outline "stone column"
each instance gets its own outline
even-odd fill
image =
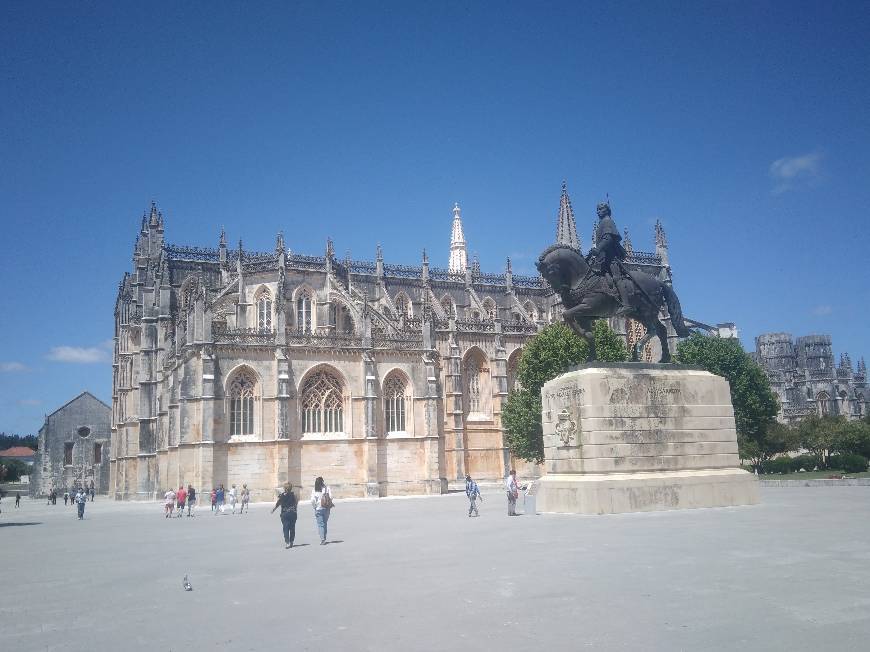
[[[380,497],[380,480],[378,472],[379,466],[379,435],[376,424],[376,416],[377,400],[375,366],[371,352],[367,351],[363,354],[362,369],[364,380],[364,387],[365,418],[364,428],[366,443],[366,497]]]
[[[449,346],[449,355],[445,357],[446,374],[445,379],[445,400],[447,411],[447,424],[445,428],[445,435],[449,437],[453,448],[453,456],[455,471],[455,479],[462,479],[465,475],[465,458],[466,450],[464,434],[464,416],[462,404],[463,385],[461,371],[461,357],[460,350],[455,340],[455,319],[450,319],[451,331]]]

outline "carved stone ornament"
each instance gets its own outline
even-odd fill
[[[557,434],[565,446],[569,445],[577,429],[576,422],[572,419],[570,414],[567,409],[563,409],[558,415],[558,423],[555,429]]]

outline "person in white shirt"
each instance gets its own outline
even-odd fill
[[[518,498],[519,490],[519,486],[516,479],[516,471],[512,468],[509,474],[505,480],[505,484],[508,502],[508,515],[512,516],[516,515],[516,502]]]
[[[165,518],[171,518],[174,509],[176,498],[176,494],[171,488],[165,493],[164,498],[165,502],[164,504],[165,514]]]
[[[235,508],[237,500],[236,486],[233,484],[228,494],[228,501],[232,511],[232,514],[235,514]]]
[[[322,477],[316,477],[314,488],[311,495],[311,503],[314,509],[317,526],[320,537],[320,545],[325,545],[327,536],[327,525],[332,504],[331,492]]]

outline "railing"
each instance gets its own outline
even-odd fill
[[[502,286],[506,285],[506,278],[504,274],[500,274],[480,273],[482,274],[475,275],[472,280],[475,283],[486,285],[497,285]]]
[[[660,256],[655,253],[632,250],[627,257],[626,262],[638,264],[657,265],[661,265],[662,263]]]
[[[505,334],[535,334],[539,331],[537,325],[533,323],[510,321],[508,322],[503,322],[502,329]]]
[[[481,332],[486,333],[495,332],[495,323],[481,320],[456,320],[456,328],[458,332]]]
[[[817,370],[812,370],[809,374],[811,379],[829,379],[834,377],[833,370],[829,369],[821,369]]]
[[[300,269],[317,270],[323,270],[326,266],[326,261],[325,257],[319,256],[311,256],[299,254],[293,254],[288,257],[287,264],[288,266]]]
[[[783,409],[784,416],[789,417],[797,417],[806,416],[817,413],[816,407],[812,406],[805,406],[801,407],[787,407]]]
[[[220,327],[215,327],[212,332],[213,338],[216,343],[232,343],[236,344],[269,345],[274,344],[275,340],[275,334],[273,331],[254,329],[235,329],[231,330]]]
[[[186,260],[208,262],[217,262],[219,259],[219,250],[210,248],[177,245],[169,244],[164,246],[164,250],[171,260]]]
[[[375,262],[367,261],[355,261],[351,260],[349,266],[349,271],[354,274],[371,275],[375,275],[376,273],[377,267]]]
[[[389,276],[403,278],[412,278],[416,279],[422,277],[422,268],[416,266],[385,264],[384,267],[384,272],[385,276]]]
[[[271,255],[270,256],[261,258],[249,259],[246,255],[243,259],[243,271],[252,272],[277,269],[278,263],[277,256]]]
[[[537,289],[541,289],[545,287],[543,279],[539,276],[512,275],[512,284],[517,287]]]
[[[447,269],[436,267],[430,267],[429,272],[430,280],[455,282],[464,283],[465,279],[465,275],[460,272],[453,272]]]
[[[326,335],[307,333],[303,333],[288,330],[286,334],[287,345],[304,346],[319,348],[362,348],[363,342],[361,337],[349,335]]]
[[[373,336],[372,341],[373,348],[385,349],[408,350],[412,350],[421,349],[423,345],[422,338],[419,334],[392,334],[388,335],[383,335]]]

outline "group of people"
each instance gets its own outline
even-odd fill
[[[179,486],[178,490],[169,489],[164,495],[164,512],[165,518],[173,518],[173,512],[177,510],[177,518],[184,516],[185,506],[187,509],[187,517],[193,517],[197,498],[196,490],[190,483],[187,488],[182,485]]]
[[[327,545],[328,519],[334,505],[330,489],[322,477],[317,477],[311,495],[310,502],[314,510],[314,514],[321,545]],[[297,518],[298,501],[290,482],[284,484],[283,490],[279,495],[271,513],[280,508],[280,516],[286,549],[293,548],[295,537],[295,526]]]
[[[520,486],[516,478],[516,471],[512,468],[509,474],[504,480],[508,504],[508,516],[516,516],[516,503],[519,496]],[[470,476],[466,474],[465,492],[469,502],[468,517],[479,516],[479,510],[477,505],[477,501],[484,501],[478,485]]]
[[[211,490],[210,496],[211,512],[216,515],[227,513],[228,509],[235,515],[237,504],[239,508],[238,514],[249,512],[250,490],[244,483],[239,491],[234,483],[228,492],[222,483]],[[170,488],[164,493],[164,518],[182,517],[186,507],[188,517],[194,517],[197,498],[196,489],[189,483],[187,489],[182,484],[177,490]]]
[[[85,501],[93,501],[95,498],[95,488],[92,486],[85,488],[79,487],[75,487],[71,489],[65,489],[62,497],[65,505],[72,505],[77,504],[75,500],[78,493],[82,493]],[[51,488],[47,495],[47,504],[56,506],[58,498],[58,490]]]
[[[220,486],[212,489],[211,496],[211,508],[213,513],[218,514],[224,513],[228,506],[232,514],[236,514],[236,505],[240,503],[239,514],[249,511],[250,493],[247,484],[243,484],[241,490],[238,491],[235,484],[231,485],[230,491],[226,491],[222,483]]]

